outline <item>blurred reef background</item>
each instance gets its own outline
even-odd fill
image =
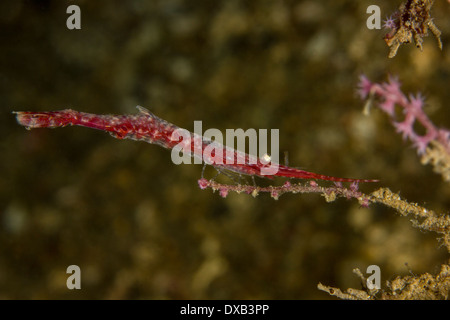
[[[364,104],[355,93],[359,75],[363,73],[373,80],[384,81],[390,73],[399,77],[405,92],[420,92],[427,97],[426,112],[438,126],[450,127],[450,50],[450,4],[437,0],[431,14],[442,32],[443,52],[438,49],[435,37],[425,38],[423,53],[411,44],[402,46],[394,59],[387,59],[389,49],[383,41],[384,31],[366,29],[367,9],[374,1],[243,1],[239,0],[69,1],[1,1],[0,30],[0,299],[327,299],[331,297],[317,289],[318,282],[343,288],[359,286],[359,279],[353,275],[352,268],[380,265],[383,283],[401,274],[436,272],[448,256],[433,234],[420,232],[406,219],[383,207],[360,208],[358,202],[341,199],[327,204],[320,195],[283,195],[277,202],[268,195],[229,194],[226,198],[198,186],[202,165],[173,165],[168,150],[141,142],[117,140],[102,132],[78,127],[27,131],[16,123],[12,111],[47,111],[69,108],[99,114],[136,113],[135,105],[142,105],[164,119],[192,131],[194,120],[203,120],[203,129],[280,129],[280,157],[287,150],[290,165],[332,176],[381,179],[379,184],[362,184],[361,189],[368,193],[382,186],[439,212],[449,212],[450,187],[430,167],[422,167],[414,149],[397,134],[384,115],[376,109],[368,117],[362,114]],[[66,267],[78,264],[82,274],[81,290],[66,289]],[[81,30],[68,30],[66,8],[73,3],[81,8]],[[397,9],[399,1],[378,1],[384,19]]]

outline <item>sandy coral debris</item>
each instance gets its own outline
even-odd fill
[[[397,53],[398,49],[402,44],[411,42],[414,40],[415,45],[422,50],[423,37],[428,36],[428,30],[434,35],[438,42],[439,49],[442,49],[442,43],[440,38],[441,32],[434,23],[430,13],[431,8],[434,4],[434,0],[407,0],[401,4],[398,11],[389,19],[389,23],[385,22],[385,27],[392,29],[384,38],[386,44],[390,47],[389,58],[393,58]]]

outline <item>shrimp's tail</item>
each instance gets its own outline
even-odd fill
[[[116,117],[107,115],[105,116],[81,112],[70,109],[64,109],[66,110],[42,112],[33,112],[25,111],[13,112],[16,116],[17,122],[28,129],[41,128],[54,128],[63,127],[71,125],[75,125],[110,132],[115,138],[124,138],[120,133],[120,121],[124,116],[120,116]],[[116,121],[115,126],[108,123],[108,117]]]
[[[13,112],[16,116],[17,122],[28,129],[37,128],[50,128],[63,127],[69,125],[73,125],[75,116],[78,112],[68,109],[60,111],[44,112]]]

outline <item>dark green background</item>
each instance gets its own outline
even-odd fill
[[[351,269],[375,264],[381,267],[383,282],[401,274],[435,272],[448,256],[433,234],[421,232],[391,210],[376,205],[362,210],[356,201],[339,200],[329,204],[319,195],[283,195],[277,202],[267,195],[257,196],[231,194],[225,199],[209,190],[200,190],[197,184],[202,168],[198,165],[173,165],[168,150],[140,142],[115,140],[105,133],[78,127],[27,131],[16,123],[12,110],[42,111],[69,108],[92,113],[136,113],[135,105],[147,106],[154,114],[191,131],[195,120],[203,120],[203,128],[280,129],[280,156],[288,150],[290,165],[327,175],[380,179],[381,183],[360,185],[363,192],[370,192],[381,186],[388,187],[405,198],[441,212],[449,211],[450,188],[428,167],[421,166],[415,150],[395,133],[386,116],[376,109],[366,118],[362,113],[364,103],[354,94],[360,73],[381,82],[390,74],[398,75],[406,92],[422,92],[427,98],[426,111],[437,125],[449,127],[450,33],[450,4],[438,0],[433,11],[436,25],[442,30],[443,52],[433,37],[425,38],[423,53],[410,44],[401,47],[395,59],[389,59],[383,31],[366,29],[366,9],[374,1],[239,1],[235,0],[87,1],[17,1],[2,1],[0,5],[0,299],[96,298],[133,299],[327,299],[328,295],[316,289],[318,282],[343,288],[360,286]],[[82,290],[71,291],[66,288],[66,268],[75,263],[82,271]],[[66,7],[72,3],[81,6],[81,30],[66,29]],[[384,17],[391,14],[400,2],[378,1]]]

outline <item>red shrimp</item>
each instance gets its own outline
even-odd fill
[[[189,148],[192,156],[202,159],[205,150],[213,141],[178,127],[156,116],[145,108],[138,106],[139,113],[135,115],[99,115],[75,111],[70,109],[46,112],[15,112],[18,123],[29,129],[36,128],[53,128],[74,125],[96,129],[108,132],[114,137],[120,139],[127,139],[140,140],[172,149],[180,144],[181,139],[173,133],[178,130],[183,130],[188,133],[189,139],[183,144]],[[375,182],[379,180],[369,179],[357,179],[333,177],[306,171],[274,163],[269,163],[251,155],[238,151],[214,142],[216,151],[223,152],[221,159],[232,160],[223,162],[216,161],[216,155],[204,162],[219,169],[229,170],[240,174],[270,178],[277,176],[302,179],[323,180],[338,182]],[[277,169],[273,174],[263,174],[269,167],[275,165]]]

